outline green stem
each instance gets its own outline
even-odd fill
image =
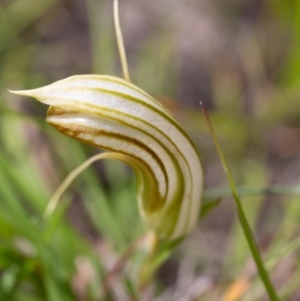
[[[119,13],[118,0],[114,0],[114,19],[115,27],[117,42],[118,47],[120,56],[123,73],[124,78],[129,82],[131,81],[129,71],[127,62],[125,49],[122,35],[119,17]]]
[[[270,300],[275,301],[279,301],[277,294],[269,278],[269,276],[264,266],[258,247],[242,207],[240,199],[238,195],[234,180],[228,164],[217,139],[212,124],[206,111],[202,103],[200,103],[202,110],[210,130],[211,135],[219,156],[230,186],[232,194],[234,198],[237,210],[238,218],[247,241],[254,260],[256,264],[258,272],[269,296]]]

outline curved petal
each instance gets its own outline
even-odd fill
[[[185,236],[192,230],[197,221],[203,187],[203,175],[201,161],[196,149],[190,139],[168,111],[158,102],[142,90],[126,81],[116,77],[97,75],[80,75],[68,78],[38,89],[23,91],[16,91],[12,93],[33,97],[46,104],[50,105],[47,115],[47,121],[58,130],[68,136],[101,148],[119,153],[116,159],[127,162],[133,167],[137,176],[138,199],[141,216],[145,222],[160,238],[175,239]]]

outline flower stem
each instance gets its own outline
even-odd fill
[[[256,264],[258,272],[269,296],[270,300],[275,301],[279,301],[277,294],[269,278],[269,276],[265,268],[256,242],[242,207],[241,203],[230,168],[223,153],[220,145],[218,141],[211,122],[206,110],[200,101],[200,105],[204,115],[210,131],[214,144],[216,148],[224,170],[227,177],[236,206],[239,221],[247,241],[254,260]]]
[[[114,20],[116,35],[118,48],[121,61],[121,62],[123,73],[124,78],[129,82],[131,82],[128,66],[127,62],[125,49],[123,39],[122,34],[119,17],[119,11],[118,0],[114,0]]]

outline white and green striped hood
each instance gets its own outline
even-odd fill
[[[168,111],[158,102],[142,90],[126,81],[117,77],[97,75],[81,75],[73,76],[44,87],[32,90],[13,92],[22,95],[31,96],[44,103],[50,105],[47,115],[47,121],[58,130],[66,135],[86,143],[114,152],[112,157],[127,163],[134,169],[137,178],[138,200],[141,217],[149,228],[153,230],[160,239],[176,239],[186,236],[194,227],[198,219],[203,188],[203,175],[201,163],[198,153],[190,139]]]

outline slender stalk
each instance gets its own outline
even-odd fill
[[[85,161],[71,172],[60,185],[54,193],[51,198],[48,204],[44,213],[44,218],[50,218],[53,213],[55,210],[58,204],[60,199],[65,192],[66,190],[79,174],[81,173],[88,167],[93,163],[101,159],[107,158],[111,158],[111,153],[101,153],[96,155],[95,155]]]
[[[270,300],[275,301],[279,301],[277,294],[269,278],[269,276],[264,266],[258,247],[242,207],[241,203],[235,184],[231,171],[218,141],[211,122],[209,117],[201,101],[200,105],[208,125],[214,144],[216,148],[224,170],[227,177],[236,206],[239,220],[240,223],[251,252],[254,260],[256,264],[258,272],[269,296]]]
[[[119,13],[118,0],[114,0],[114,20],[116,35],[118,48],[121,62],[123,73],[124,78],[129,82],[131,82],[128,66],[127,62],[125,49],[123,39],[122,33],[120,25]]]

